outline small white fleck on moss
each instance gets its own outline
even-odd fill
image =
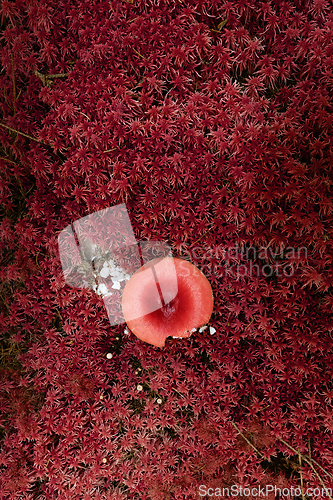
[[[143,386],[140,384],[137,385],[137,390],[140,391],[144,390],[143,389]]]
[[[112,353],[107,353],[106,357],[108,358],[106,359],[112,359],[113,355]]]

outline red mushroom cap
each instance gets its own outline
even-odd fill
[[[163,347],[168,336],[182,337],[186,338],[190,336],[192,330],[204,325],[208,322],[212,313],[214,300],[211,286],[208,280],[198,268],[186,260],[168,257],[161,259],[155,259],[146,264],[137,271],[133,275],[124,288],[122,299],[122,308],[124,317],[128,327],[137,337],[146,342],[159,347]]]

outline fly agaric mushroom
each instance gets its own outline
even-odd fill
[[[200,270],[188,261],[177,258],[168,257],[155,259],[147,263],[135,272],[124,288],[122,299],[122,307],[124,318],[128,327],[137,337],[146,342],[159,347],[163,347],[168,336],[188,338],[194,330],[208,322],[213,310],[213,295],[210,283]]]

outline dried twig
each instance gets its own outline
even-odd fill
[[[327,487],[325,486],[324,482],[318,473],[313,465],[313,463],[323,471],[327,475],[332,479],[332,475],[327,471],[317,462],[311,457],[311,452],[309,448],[309,455],[304,455],[287,443],[281,438],[278,438],[282,443],[295,453],[295,455],[298,455],[300,466],[302,465],[301,459],[308,464],[314,472],[323,488],[327,491]],[[231,422],[234,427],[248,444],[258,453],[260,457],[264,457],[259,451],[244,435],[238,428],[235,423]],[[301,489],[302,495],[302,499],[304,498],[303,487],[303,477],[301,471],[300,472]],[[329,500],[333,500],[333,499],[328,492],[327,493]]]
[[[220,33],[223,28],[227,25],[228,21],[228,19],[226,19],[219,23],[219,26],[218,24],[217,29],[211,29],[209,30],[215,32]]]
[[[14,115],[16,112],[16,98],[17,100],[16,93],[16,86],[15,77],[14,64],[13,59],[13,55],[11,52],[11,57],[12,73],[13,91],[13,97]]]
[[[302,500],[305,500],[304,492],[303,477],[301,468],[302,466],[302,462],[301,455],[299,452],[298,459],[299,457],[300,472],[299,470],[300,474],[301,490]]]
[[[53,84],[52,80],[59,78],[63,78],[68,76],[68,73],[64,73],[54,74],[47,75],[43,74],[36,70],[35,72],[34,72],[36,76],[40,78],[44,86],[48,85],[49,87],[52,82]]]
[[[139,55],[139,56],[145,60],[147,60],[146,57],[145,57],[139,52],[134,48],[132,48],[135,53]]]
[[[234,422],[231,422],[231,423],[238,432],[243,438],[256,452],[262,459],[263,457],[263,456],[261,452],[252,444],[240,430]]]
[[[194,245],[199,241],[214,228],[214,225],[216,221],[216,219],[213,219],[215,220],[211,223],[211,227],[200,236],[192,245]]]
[[[312,463],[313,463],[318,467],[327,475],[332,479],[333,479],[333,476],[326,470],[316,461],[310,456],[301,454],[294,448],[283,440],[282,438],[278,438],[282,443],[290,449],[296,454],[300,456],[301,456],[302,460],[308,464],[312,468],[313,468]]]
[[[24,133],[10,127],[0,122],[0,126],[1,126],[9,130],[25,137],[29,139],[45,145],[47,145],[44,141],[40,140],[37,139]]]

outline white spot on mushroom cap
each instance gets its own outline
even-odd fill
[[[100,276],[104,278],[107,278],[109,276],[110,272],[109,268],[105,267],[104,266],[100,272]]]
[[[108,289],[106,285],[102,283],[101,285],[100,283],[97,289],[97,294],[99,295],[103,295],[107,293],[108,291]]]

